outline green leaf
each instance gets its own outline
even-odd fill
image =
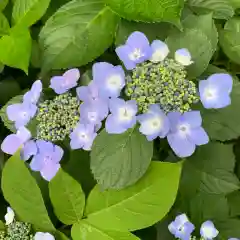
[[[81,220],[83,215],[83,212],[85,204],[85,197],[80,184],[69,175],[61,169],[60,169],[54,178],[50,181],[49,186],[49,192],[52,204],[53,204],[55,214],[56,214],[60,221],[62,221],[64,224],[71,225]]]
[[[28,28],[29,27],[35,23],[43,16],[47,9],[51,0],[15,0],[14,2],[12,16],[12,20],[13,24],[18,25],[18,27],[24,28]]]
[[[193,10],[198,13],[199,13],[213,12],[213,17],[217,19],[227,19],[231,18],[234,14],[234,8],[229,4],[229,0],[189,0],[188,3],[188,4],[191,8]]]
[[[239,181],[234,173],[235,162],[235,158],[232,145],[226,145],[219,143],[207,143],[209,144],[199,147],[194,155],[188,158],[184,165],[183,172],[183,176],[181,184],[181,192],[186,196],[190,197],[195,195],[198,191],[211,194],[227,194],[236,190],[240,187]]]
[[[3,221],[0,220],[0,230],[5,230],[5,223],[4,225]]]
[[[7,19],[0,11],[0,36],[1,36],[5,35],[9,33],[10,27]]]
[[[3,36],[0,40],[0,52],[1,50],[0,58],[0,62],[11,67],[22,69],[27,75],[28,71],[28,67],[31,54],[31,37],[29,31],[24,29],[18,28],[13,28],[8,35]]]
[[[141,240],[129,232],[122,232],[106,230],[102,230],[88,223],[88,221],[84,220],[80,221],[82,222],[76,223],[74,224],[71,231],[71,235],[73,239],[74,240],[83,240],[81,239],[87,240],[91,240],[95,239],[100,240]]]
[[[59,231],[58,230],[55,234],[56,238],[56,240],[69,240],[69,238],[63,233]]]
[[[14,122],[13,122],[9,120],[7,115],[6,110],[9,105],[18,103],[22,102],[23,96],[24,95],[19,95],[14,97],[10,100],[1,108],[0,112],[0,116],[5,126],[11,131],[15,133],[16,131],[16,129],[14,125]]]
[[[141,179],[134,185],[122,190],[114,190],[102,191],[98,185],[91,192],[87,201],[86,213],[88,222],[99,228],[120,231],[132,231],[150,226],[163,218],[167,213],[169,211],[175,200],[178,188],[179,180],[181,172],[181,164],[175,164],[163,162],[152,162],[147,172],[142,179]]]
[[[226,23],[223,30],[221,31],[220,32],[220,44],[225,54],[234,62],[240,64],[240,19],[239,17],[235,17],[226,22]]]
[[[188,67],[188,73],[190,77],[194,78],[199,76],[207,67],[212,57],[214,52],[215,52],[218,41],[218,34],[215,26],[212,19],[212,14],[197,16],[190,14],[183,20],[184,32],[179,32],[175,28],[166,40],[167,44],[168,44],[171,51],[173,53],[178,49],[183,48],[187,48],[190,52],[192,56],[194,63]],[[191,40],[194,39],[194,41]]]
[[[216,227],[219,231],[219,236],[218,236],[220,240],[225,240],[231,238],[229,237],[240,238],[240,227],[239,229],[240,224],[240,220],[238,219],[233,219],[229,218],[231,219],[226,219],[223,221],[218,221],[214,222],[214,223]]]
[[[8,4],[8,0],[1,0],[0,5],[0,11],[3,11],[7,5]]]
[[[136,1],[134,0],[105,0],[106,4],[112,8],[114,12],[120,15],[120,16],[129,20],[148,22],[171,22],[178,26],[181,26],[180,19],[182,9],[184,4],[184,0],[153,0],[149,1],[141,0]]]
[[[149,142],[144,135],[142,135],[137,127],[128,130],[122,134],[109,134],[104,130],[98,135],[94,142],[91,153],[91,169],[94,177],[101,186],[105,189],[121,189],[125,187],[129,186],[135,183],[144,175],[148,168],[150,164],[153,154],[153,142]]]
[[[233,217],[240,216],[240,191],[236,191],[232,193],[227,196],[229,206],[230,210],[230,216]]]
[[[104,4],[101,0],[92,0],[84,1],[81,0],[77,1],[71,1],[63,6],[47,21],[40,34],[40,41],[43,51],[43,72],[50,68],[55,69],[84,65],[92,61],[103,53],[112,43],[116,30],[119,19],[120,18],[107,7]]]
[[[20,154],[19,150],[16,154],[9,158],[4,167],[2,175],[2,190],[5,198],[16,212],[21,221],[31,223],[35,230],[48,231],[46,232],[56,231],[50,220],[42,198],[40,189],[34,179],[31,175],[24,162],[20,158]]]

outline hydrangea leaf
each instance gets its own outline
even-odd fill
[[[65,224],[70,225],[74,224],[82,219],[85,202],[85,197],[80,184],[69,175],[61,169],[60,169],[54,178],[50,181],[49,186],[49,190],[50,198],[54,208],[54,211],[59,220]]]
[[[18,216],[21,221],[31,223],[35,230],[38,230],[50,232],[55,231],[55,229],[51,221],[48,216],[48,213],[45,207],[41,192],[35,180],[29,171],[24,162],[20,158],[20,153],[19,151],[7,160],[2,173],[2,188],[3,194],[5,198],[11,206],[16,212]]]
[[[97,0],[79,1],[72,1],[64,5],[47,21],[40,34],[40,41],[43,51],[43,71],[46,71],[50,68],[55,69],[71,67],[84,65],[93,60],[104,52],[111,44],[115,34],[119,19],[120,18],[107,7],[104,4],[101,0]]]
[[[123,232],[108,230],[103,230],[97,227],[92,225],[86,220],[83,220],[78,223],[76,223],[72,226],[71,235],[73,239],[74,240],[84,239],[85,240],[90,240],[94,239],[101,240],[140,240],[140,239],[129,232]]]
[[[123,231],[132,231],[148,227],[154,224],[163,218],[168,212],[174,203],[178,189],[178,187],[182,164],[180,163],[152,162],[146,174],[134,185],[122,190],[112,190],[102,191],[101,187],[98,185],[92,190],[87,201],[87,205],[85,214],[87,217],[87,221],[97,227],[104,229]]]
[[[240,227],[239,229],[240,224],[240,220],[236,218],[230,218],[220,221],[215,221],[214,223],[219,232],[219,236],[217,236],[221,239],[229,239],[230,237],[235,238],[240,238]]]
[[[43,16],[47,9],[51,0],[15,0],[13,6],[12,16],[12,20],[13,24],[18,25],[18,27],[25,28],[29,27],[35,23]]]
[[[160,0],[162,1],[156,0],[147,1],[141,0],[136,1],[134,0],[105,0],[106,4],[112,8],[114,12],[120,15],[120,16],[129,20],[148,22],[171,22],[178,26],[181,26],[180,19],[182,9],[184,5],[184,0]]]
[[[0,62],[11,67],[22,69],[27,75],[28,71],[28,67],[30,59],[31,53],[31,37],[29,32],[27,29],[17,28],[13,28],[8,35],[3,36],[0,40],[0,52],[1,50],[0,58]]]
[[[120,189],[131,185],[135,183],[144,175],[148,168],[150,164],[152,158],[153,152],[153,142],[147,141],[146,137],[140,133],[137,127],[128,130],[122,134],[109,134],[104,130],[97,136],[94,142],[91,153],[91,169],[94,177],[101,186],[105,189]]]
[[[168,44],[172,54],[178,49],[183,48],[187,48],[190,52],[192,56],[194,63],[188,67],[188,73],[189,77],[195,78],[205,71],[216,49],[218,41],[218,34],[215,26],[212,19],[212,14],[208,14],[200,16],[195,16],[191,14],[185,18],[183,22],[184,30],[183,32],[177,31],[175,28],[166,40],[167,44]],[[191,40],[194,39],[194,41]]]
[[[232,193],[227,196],[228,201],[230,210],[230,216],[232,217],[236,217],[240,215],[240,207],[239,202],[240,204],[240,191],[236,191]]]
[[[220,44],[224,52],[229,58],[229,59],[238,64],[240,64],[240,18],[236,17],[235,17],[226,22],[226,23],[223,30],[221,31],[220,32]]]
[[[199,13],[213,12],[213,17],[217,19],[227,19],[231,18],[234,14],[234,7],[229,4],[229,0],[189,0],[188,3],[191,9],[196,12]]]
[[[69,240],[69,238],[63,233],[59,231],[58,230],[55,234],[56,238],[56,240]]]
[[[18,103],[22,102],[23,95],[19,95],[17,96],[16,96],[11,99],[1,108],[0,112],[0,116],[5,126],[11,131],[15,133],[16,131],[14,124],[14,122],[10,121],[8,118],[7,113],[6,115],[6,110],[9,105]]]
[[[0,11],[3,11],[7,5],[9,0],[1,0],[0,5]]]
[[[1,36],[5,35],[9,33],[10,27],[7,19],[0,11],[0,36]]]
[[[204,193],[215,194],[227,194],[239,189],[240,187],[240,183],[237,177],[234,173],[235,162],[235,158],[232,145],[226,145],[219,143],[209,143],[205,145],[198,148],[195,154],[188,158],[184,165],[183,170],[183,176],[181,184],[181,191],[184,196],[193,196],[199,191]],[[189,186],[189,181],[191,183]]]

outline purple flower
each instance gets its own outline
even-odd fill
[[[175,52],[175,59],[176,61],[184,66],[188,66],[192,64],[194,62],[191,59],[191,55],[189,51],[187,50],[189,49],[182,48],[184,49],[180,49]]]
[[[154,62],[155,63],[163,61],[168,55],[170,51],[166,43],[163,42],[159,40],[154,40],[151,45],[152,53],[151,58],[150,56],[150,61]]]
[[[169,224],[168,228],[171,233],[177,238],[183,240],[189,240],[191,236],[191,235],[195,228],[193,224],[189,221],[186,215],[187,214],[182,214],[178,216],[177,216],[174,221]]]
[[[24,127],[20,127],[16,133],[17,134],[11,134],[6,137],[3,141],[1,145],[1,150],[6,153],[12,155],[25,143],[31,138],[31,134],[29,130]]]
[[[199,111],[192,111],[190,112],[185,112],[183,115],[179,112],[172,112],[167,115],[170,121],[170,132],[167,137],[169,144],[177,156],[182,157],[186,157],[191,156],[194,152],[197,145],[201,145],[209,143],[209,138],[205,130],[201,127],[202,119]]]
[[[80,122],[92,124],[97,125],[103,120],[107,117],[108,113],[108,106],[105,104],[103,104],[103,106],[101,101],[93,101],[89,102],[85,102],[80,105]]]
[[[37,106],[33,104],[25,102],[21,103],[20,103],[9,105],[6,110],[7,114],[9,120],[15,122],[15,126],[17,130],[20,127],[27,125],[31,119],[32,118],[34,117],[37,111]]]
[[[67,71],[61,76],[55,76],[51,78],[50,83],[50,88],[51,88],[58,94],[62,94],[66,92],[72,88],[76,86],[77,86],[77,82],[80,77],[80,72],[78,69],[74,68]]]
[[[151,141],[158,137],[162,138],[166,137],[166,136],[169,131],[169,122],[167,117],[164,112],[160,109],[159,105],[155,104],[154,104],[149,107],[149,111],[145,113],[138,116],[137,118],[141,125],[139,131],[146,136],[149,141]]]
[[[34,156],[30,164],[30,168],[34,171],[40,171],[40,172],[42,176],[45,180],[49,181],[55,176],[58,171],[60,167],[59,161],[60,162],[62,158],[64,153],[62,148],[50,142],[42,140],[37,140],[36,142],[38,150],[37,154]]]
[[[152,53],[151,48],[149,42],[147,38],[143,33],[136,31],[135,30],[128,38],[125,45],[120,46],[116,48],[116,52],[121,61],[123,62],[127,70],[130,70],[135,68],[137,64],[141,63],[149,59],[150,58]]]
[[[29,160],[31,156],[33,156],[37,154],[37,146],[35,141],[33,140],[28,141],[26,142],[21,150],[21,159],[25,161]]]
[[[79,123],[72,133],[70,135],[70,139],[71,139],[70,143],[71,149],[81,149],[81,148],[88,151],[91,150],[91,149],[93,142],[97,135],[94,130],[95,126],[92,124],[83,124]]]
[[[233,81],[231,76],[229,74],[225,74],[221,73],[222,74],[214,74],[210,76],[207,80],[203,80],[199,82],[199,86],[200,98],[203,105],[206,109],[213,108],[217,109],[219,108],[223,108],[231,104],[231,101],[230,94],[232,90]]]
[[[237,238],[230,238],[227,240],[240,240]]]
[[[215,227],[212,221],[207,221],[202,224],[200,229],[200,233],[203,239],[207,240],[211,240],[216,237],[219,233],[219,232]]]
[[[116,99],[112,99],[109,101],[109,105],[111,113],[108,117],[105,124],[106,132],[110,133],[111,134],[119,134],[124,132],[128,129],[133,127],[136,123],[136,114],[138,110],[137,107],[137,102],[134,100],[130,100],[125,102],[123,99],[115,98]]]
[[[42,82],[39,80],[38,80],[34,82],[30,90],[31,91],[26,92],[23,97],[23,101],[29,103],[33,104],[37,104],[37,102],[38,102],[42,92]]]
[[[39,232],[37,232],[34,237],[34,240],[55,240],[54,236],[49,233]]]
[[[111,64],[104,62],[98,62],[100,63],[95,63],[93,66],[93,80],[97,87],[99,91],[100,96],[103,97],[117,97],[119,96],[122,89],[125,85],[125,75],[124,71],[121,66],[114,66]]]

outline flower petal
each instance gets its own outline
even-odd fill
[[[23,143],[27,142],[31,137],[32,136],[30,131],[25,127],[20,127],[17,131],[16,135],[18,136],[16,137],[19,137]]]
[[[136,31],[132,33],[128,38],[126,42],[126,46],[127,45],[134,49],[134,48],[138,48],[143,49],[149,46],[149,42],[146,36],[142,32]]]
[[[45,180],[50,181],[51,181],[51,180],[57,173],[60,168],[60,164],[58,163],[50,162],[46,165],[45,165],[43,169],[42,168],[40,172],[41,174],[41,175]]]
[[[209,84],[217,86],[220,90],[224,92],[229,93],[232,91],[233,81],[232,76],[228,74],[222,73],[217,73],[208,77],[207,82],[208,80]]]
[[[215,227],[212,221],[206,221],[201,225],[200,232],[201,236],[205,239],[211,239],[216,238],[219,233],[219,232]]]
[[[189,137],[190,141],[192,141],[194,144],[199,145],[203,145],[208,143],[209,142],[209,138],[205,130],[201,127],[193,129],[192,129]]]
[[[35,155],[32,159],[32,160],[30,164],[30,168],[34,171],[39,171],[44,167],[44,163],[43,161],[44,155],[42,154],[39,154]]]
[[[7,225],[11,224],[14,220],[15,214],[12,208],[8,207],[7,208],[7,214],[4,216],[6,224]]]
[[[6,110],[7,115],[9,120],[12,121],[16,121],[19,117],[19,115],[22,111],[22,104],[20,103],[16,104],[13,104],[8,106]]]
[[[166,43],[163,42],[159,40],[154,40],[151,45],[152,51],[152,55],[150,59],[150,61],[154,62],[155,63],[163,61],[168,55],[170,51]]]
[[[79,69],[75,68],[71,69],[70,69],[66,71],[63,75],[63,77],[69,79],[69,83],[70,82],[74,84],[77,84],[75,83],[79,80],[80,76],[80,72]]]
[[[182,121],[186,121],[190,126],[192,128],[200,127],[202,124],[202,120],[201,116],[200,111],[191,111],[189,112],[185,112],[182,116],[184,120]]]
[[[127,129],[119,123],[119,121],[115,115],[111,114],[110,114],[106,120],[105,127],[107,133],[112,134],[120,134],[126,131]]]
[[[36,142],[38,149],[40,153],[43,152],[53,152],[54,150],[54,146],[51,142],[42,140],[37,140]]]
[[[20,148],[23,143],[21,139],[15,134],[11,134],[7,136],[3,141],[1,145],[1,150],[5,153],[12,155]]]
[[[175,52],[175,59],[176,61],[184,66],[187,66],[192,64],[194,62],[191,59],[191,55],[189,51],[187,50],[189,49],[184,48],[182,49],[180,49]]]
[[[25,161],[27,161],[31,156],[36,155],[37,151],[37,147],[35,141],[32,140],[27,142],[24,145],[24,146],[21,151],[21,159]]]

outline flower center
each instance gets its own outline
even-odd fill
[[[129,54],[129,56],[130,60],[134,61],[139,59],[143,56],[145,56],[140,52],[142,51],[138,48],[135,48],[133,52]]]
[[[113,75],[109,77],[107,83],[108,81],[108,85],[110,89],[117,89],[121,88],[121,84],[122,80],[120,76],[118,75]]]
[[[124,108],[120,108],[119,111],[119,115],[121,120],[131,120],[131,119],[133,116],[134,115],[130,109]]]
[[[84,132],[80,132],[78,135],[80,139],[86,141],[88,138],[87,134]]]
[[[88,117],[90,121],[96,121],[97,119],[97,113],[95,112],[88,112]]]
[[[215,98],[216,96],[216,90],[212,88],[207,88],[204,93],[206,98],[210,100]]]
[[[190,130],[190,126],[186,124],[182,124],[178,126],[178,130],[179,130],[181,135],[184,137],[187,135],[185,134],[188,134]]]

